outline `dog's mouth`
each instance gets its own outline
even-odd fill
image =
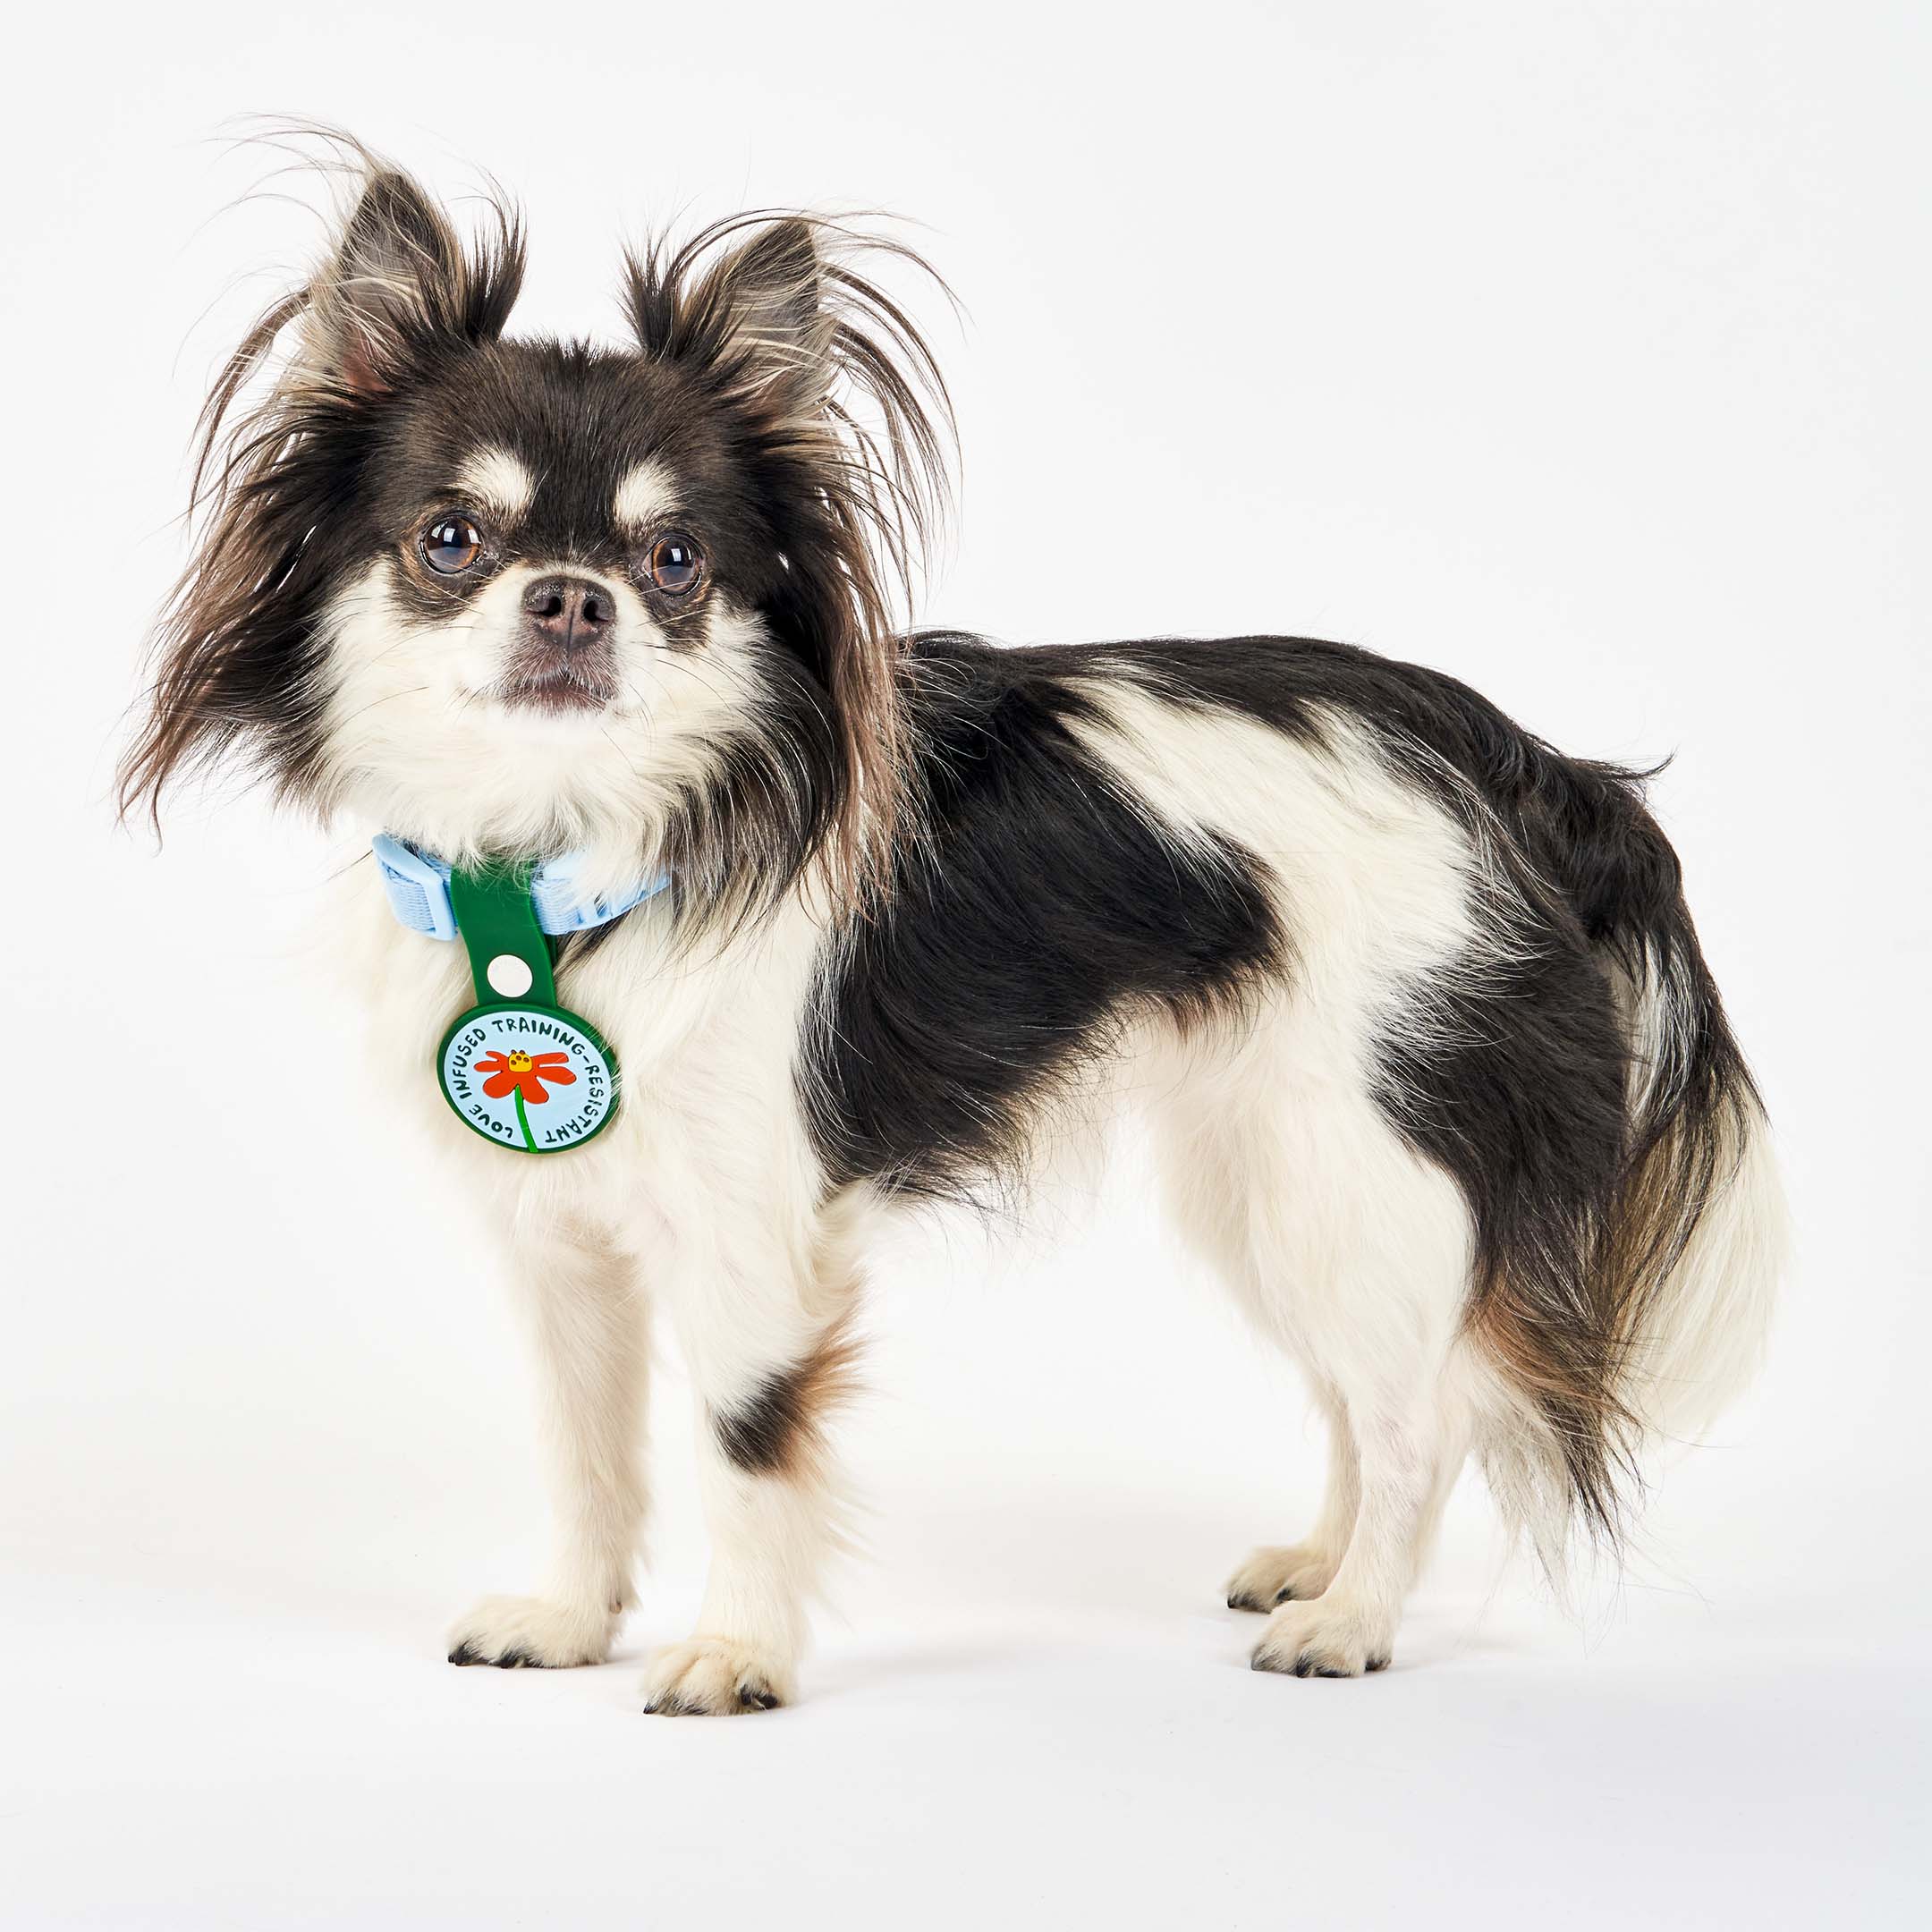
[[[602,713],[617,695],[617,681],[611,668],[583,662],[566,660],[549,664],[513,665],[491,689],[489,695],[507,708],[553,716]]]

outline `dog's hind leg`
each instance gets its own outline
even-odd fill
[[[1346,1553],[1326,1592],[1310,1601],[1288,1600],[1274,1611],[1251,1656],[1254,1668],[1302,1676],[1352,1676],[1385,1667],[1391,1658],[1401,1605],[1415,1573],[1418,1554],[1466,1449],[1467,1436],[1438,1390],[1418,1385],[1399,1399],[1385,1399],[1360,1430],[1363,1498]]]
[[[1229,1580],[1225,1598],[1230,1608],[1267,1613],[1282,1602],[1307,1600],[1325,1593],[1340,1565],[1352,1533],[1360,1496],[1360,1463],[1344,1403],[1338,1390],[1326,1385],[1318,1387],[1316,1395],[1327,1424],[1329,1458],[1324,1497],[1316,1522],[1301,1542],[1287,1546],[1265,1546],[1254,1550]]]
[[[1358,1501],[1345,1548],[1324,1591],[1309,1602],[1291,1598],[1274,1610],[1252,1656],[1255,1667],[1301,1675],[1352,1676],[1389,1663],[1401,1606],[1470,1445],[1472,1364],[1461,1332],[1470,1283],[1470,1229],[1462,1197],[1447,1176],[1413,1154],[1364,1099],[1358,1106],[1336,1105],[1316,1169],[1305,1177],[1322,1224],[1318,1239],[1292,1226],[1302,1208],[1291,1205],[1281,1217],[1262,1207],[1254,1216],[1260,1279],[1279,1300],[1279,1321],[1320,1379],[1339,1394],[1358,1464]],[[1280,1244],[1301,1263],[1298,1272],[1268,1266],[1269,1250]]]
[[[1174,1205],[1192,1245],[1216,1267],[1262,1333],[1284,1349],[1308,1374],[1327,1418],[1334,1446],[1326,1496],[1314,1530],[1301,1544],[1258,1551],[1231,1581],[1230,1602],[1271,1612],[1253,1656],[1257,1667],[1297,1674],[1353,1675],[1388,1662],[1402,1602],[1467,1449],[1476,1372],[1463,1332],[1472,1242],[1467,1205],[1451,1178],[1408,1148],[1358,1081],[1335,1077],[1299,1047],[1292,1014],[1275,1027],[1193,1068],[1167,1091],[1155,1120]]]
[[[449,1660],[454,1664],[554,1667],[602,1662],[632,1596],[634,1560],[645,1504],[640,1447],[648,1331],[631,1260],[567,1224],[520,1225],[511,1241],[519,1284],[537,1343],[554,1498],[555,1550],[549,1580],[539,1596],[486,1597],[449,1631]]]

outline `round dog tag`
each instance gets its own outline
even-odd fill
[[[445,1097],[463,1123],[483,1137],[508,1148],[538,1154],[560,1151],[589,1140],[607,1125],[615,1110],[619,1081],[614,1058],[602,1038],[581,1017],[559,1007],[510,1002],[470,1009],[453,1024],[439,1047],[436,1068]]]
[[[549,1154],[580,1146],[606,1127],[619,1103],[619,1078],[615,1056],[600,1034],[581,1017],[557,1004],[549,945],[531,905],[529,866],[501,864],[453,869],[449,883],[453,918],[468,953],[478,1004],[461,1015],[445,1035],[434,1063],[441,1090],[453,1110],[473,1131],[499,1146],[520,1153]]]

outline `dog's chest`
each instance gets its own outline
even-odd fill
[[[641,907],[557,973],[558,1002],[594,1025],[614,1050],[622,1080],[615,1118],[593,1142],[540,1156],[490,1145],[468,1131],[445,1105],[434,1072],[438,1046],[452,1021],[477,1000],[465,948],[401,928],[377,893],[360,892],[343,925],[352,935],[352,995],[364,1002],[370,1048],[395,1106],[429,1145],[457,1159],[475,1185],[506,1201],[530,1200],[607,1224],[663,1225],[722,1208],[760,1190],[811,1189],[818,1182],[796,1085],[800,1042],[811,993],[819,934],[797,906],[786,904],[752,933],[724,944],[674,944],[669,905]]]

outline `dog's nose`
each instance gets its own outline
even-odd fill
[[[525,589],[521,604],[532,631],[546,642],[562,650],[600,640],[615,621],[615,606],[611,593],[595,581],[575,575],[555,574],[536,580]]]

